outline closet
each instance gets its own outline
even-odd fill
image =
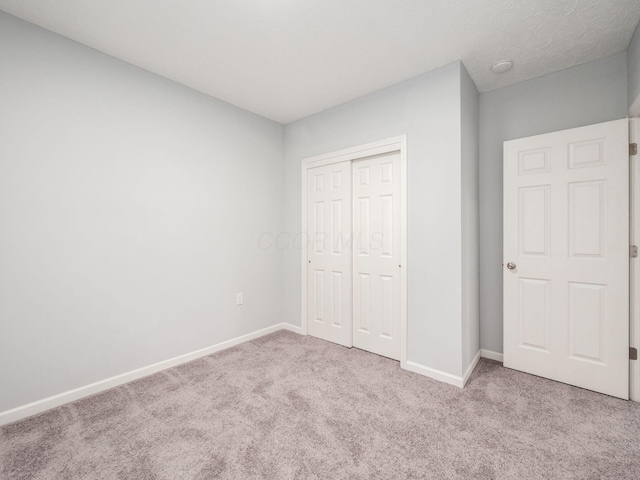
[[[308,238],[306,249],[306,293],[305,290],[307,334],[348,347],[355,347],[397,360],[401,359],[403,340],[403,318],[406,314],[404,300],[407,281],[402,274],[402,260],[406,252],[403,224],[404,205],[402,151],[398,149],[367,155],[367,150],[324,159],[318,167],[311,160],[303,172],[306,176],[306,223]]]

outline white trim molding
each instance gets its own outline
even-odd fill
[[[479,350],[474,357],[471,363],[463,375],[462,379],[463,381],[463,387],[466,385],[470,377],[478,363],[481,357],[481,353],[480,350]]]
[[[630,156],[630,241],[632,245],[640,246],[640,155]],[[630,258],[630,347],[640,348],[640,258]],[[629,396],[632,401],[640,402],[640,360],[630,360]],[[632,108],[632,117],[629,123],[629,129],[630,143],[640,143],[640,95]]]
[[[478,351],[468,368],[462,376],[458,376],[411,361],[406,361],[404,366],[402,366],[403,369],[422,375],[441,382],[446,383],[459,388],[463,388],[466,384],[478,363],[481,357],[480,351]]]
[[[306,158],[302,160],[301,169],[301,208],[302,212],[301,231],[304,237],[308,234],[307,211],[307,173],[310,168],[351,161],[371,156],[400,151],[401,210],[400,215],[400,260],[402,267],[400,277],[400,295],[401,349],[400,362],[402,368],[407,369],[407,302],[407,273],[408,269],[407,254],[407,135],[403,135],[387,139],[316,156]],[[308,255],[307,242],[303,242],[301,250],[301,333],[306,335],[308,331],[307,310],[307,293],[308,287],[307,273]]]
[[[435,380],[461,388],[465,387],[463,377],[454,375],[446,372],[429,367],[423,365],[412,361],[406,361],[403,367],[405,370],[425,376]]]
[[[503,353],[496,352],[491,350],[481,349],[480,351],[480,355],[482,358],[486,358],[488,359],[497,361],[502,363],[503,361]]]
[[[49,397],[18,407],[0,413],[0,426],[17,421],[48,410],[130,382],[166,369],[183,364],[237,345],[281,330],[287,330],[297,333],[301,333],[301,328],[287,323],[281,323],[253,332],[207,347],[127,372]]]
[[[306,335],[306,333],[303,333],[303,331],[302,327],[293,325],[288,323],[280,323],[281,329],[293,332],[302,335]]]

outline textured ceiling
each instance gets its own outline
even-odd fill
[[[481,91],[487,91],[626,50],[640,15],[640,0],[54,0],[0,0],[0,9],[113,56],[284,124],[461,59]],[[514,69],[500,76],[490,72],[489,66],[501,59],[514,59]]]

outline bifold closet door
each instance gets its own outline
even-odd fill
[[[400,335],[400,227],[400,152],[395,152],[353,161],[353,224],[354,228],[353,261],[353,346],[399,361],[401,352]]]
[[[307,219],[309,236],[307,273],[308,277],[308,334],[349,347],[352,347],[352,287],[351,204],[352,200],[351,165],[350,161],[309,169],[307,178],[308,206]]]

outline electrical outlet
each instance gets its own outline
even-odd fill
[[[243,293],[237,293],[236,296],[236,305],[238,306],[243,304]]]

